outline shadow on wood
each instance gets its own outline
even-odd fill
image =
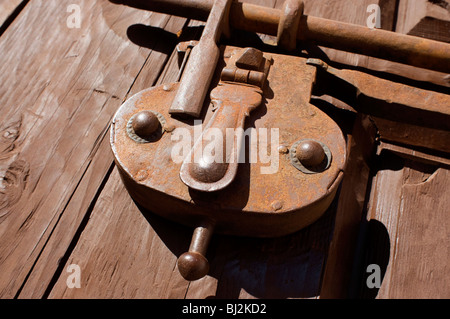
[[[237,298],[248,295],[258,298],[271,298],[275,299],[290,298],[314,298],[319,296],[322,274],[330,241],[332,236],[336,204],[336,199],[325,214],[317,221],[308,227],[288,236],[264,239],[229,236],[214,234],[206,256],[210,263],[210,271],[208,276],[217,281],[217,287],[213,292],[207,286],[201,294],[206,299],[222,298]],[[178,257],[188,250],[193,230],[169,221],[146,210],[136,203],[143,215],[157,234],[174,255]]]
[[[152,49],[157,50],[158,48],[162,49],[162,53],[169,55],[171,54],[178,41],[177,35],[161,28],[148,25],[139,24],[135,24],[128,27],[127,31],[127,35],[131,42],[132,42],[138,46]],[[168,45],[160,46],[155,46],[155,41],[163,41]]]
[[[359,287],[360,291],[354,297],[366,299],[375,299],[383,282],[389,262],[391,246],[389,234],[384,224],[376,220],[373,219],[366,222],[362,227],[362,228],[365,233],[364,244],[364,250],[362,258],[362,264],[357,268],[360,270]]]

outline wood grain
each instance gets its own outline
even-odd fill
[[[89,222],[61,274],[58,281],[50,293],[49,298],[183,298],[188,284],[179,274],[176,266],[176,255],[181,254],[181,250],[189,238],[190,234],[189,230],[168,222],[159,218],[151,217],[140,211],[120,182],[118,171],[114,169],[93,210]],[[69,289],[66,284],[69,274],[66,270],[69,264],[76,264],[80,266],[81,272],[81,289]]]
[[[0,263],[2,270],[0,277],[0,296],[7,298],[18,296],[28,278],[45,277],[44,281],[23,291],[26,296],[41,296],[52,277],[59,259],[65,252],[75,232],[110,165],[106,162],[91,165],[97,150],[105,149],[103,155],[111,159],[108,149],[100,147],[107,133],[111,117],[125,96],[148,56],[151,50],[130,44],[126,31],[129,26],[153,18],[153,24],[164,27],[168,20],[167,16],[140,12],[124,7],[117,7],[108,1],[80,1],[82,25],[79,29],[69,29],[66,24],[69,1],[36,1],[29,2],[19,17],[6,31],[0,39],[0,50],[4,62],[1,66],[1,81],[10,85],[3,85],[0,90],[3,129],[2,156],[2,204],[0,231]],[[54,255],[43,251],[48,243],[57,248]],[[35,262],[41,255],[53,257],[40,264]],[[56,227],[67,215],[69,221],[59,224],[68,227],[55,231]],[[68,203],[81,197],[86,201],[82,203]],[[161,53],[160,67],[165,63],[166,55]],[[87,194],[83,195],[89,182],[93,182]],[[29,27],[42,24],[38,29]],[[59,236],[49,240],[54,233]],[[97,172],[91,168],[101,168]],[[86,181],[79,183],[86,176]],[[73,218],[74,224],[68,223]]]
[[[58,231],[62,233],[65,228],[64,223],[73,225],[72,216],[78,216],[80,219],[86,211],[90,214],[90,210],[93,206],[86,207],[86,205],[93,205],[97,199],[92,198],[94,194],[99,194],[102,189],[98,189],[103,180],[98,177],[104,177],[109,167],[113,166],[109,142],[109,125],[107,130],[103,135],[99,137],[101,141],[101,146],[95,154],[97,156],[93,159],[92,170],[88,171],[93,173],[94,177],[84,176],[79,188],[75,193],[67,208],[67,217],[61,223],[61,227],[58,227]],[[153,84],[168,58],[167,53],[173,49],[174,43],[167,41],[159,41],[160,38],[155,37],[140,28],[141,24],[134,24],[127,29],[127,33],[129,37],[138,42],[144,37],[145,47],[150,48],[149,54],[145,61],[143,68],[148,67],[153,70],[153,77],[147,78]],[[36,285],[44,287],[44,283],[48,285],[49,279],[56,266],[60,261],[55,254],[55,249],[65,256],[71,252],[56,248],[61,246],[61,236],[57,235],[53,235],[52,239],[44,251],[48,256],[44,256],[37,262],[41,268],[42,276],[30,276],[25,288],[30,287],[29,292],[32,293],[32,297],[36,297]],[[147,22],[156,27],[164,27],[160,30],[172,35],[182,28],[185,22],[185,19],[154,14]],[[133,80],[125,96],[129,95],[131,90],[139,85]],[[83,197],[84,206],[79,206],[79,197]],[[59,275],[63,270],[60,265],[55,274]],[[29,296],[22,292],[20,296],[25,298]],[[32,275],[41,273],[36,269]],[[82,186],[87,187],[90,192],[85,191]],[[137,48],[144,43],[137,43]],[[46,278],[46,281],[43,280],[43,274]],[[48,293],[51,286],[46,289]],[[141,69],[138,74],[141,74],[143,70]],[[122,181],[117,181],[120,186]],[[66,235],[65,239],[71,238]],[[145,34],[140,34],[143,30]],[[87,197],[90,201],[85,201]]]
[[[374,144],[376,133],[376,129],[368,117],[359,115],[356,120],[352,131],[348,136],[348,161],[339,197],[335,220],[335,226],[328,256],[321,289],[321,298],[325,299],[338,298],[348,298],[351,291],[353,263],[357,255],[357,242],[359,234],[361,220],[365,212],[366,195],[369,190],[371,175],[371,166],[373,159],[375,148]]]
[[[341,190],[332,206],[318,222],[295,234],[281,238],[264,240],[214,235],[207,258],[212,261],[210,275],[197,282],[188,283],[177,273],[176,258],[188,249],[192,230],[162,219],[138,207],[128,195],[113,164],[109,146],[109,121],[122,102],[133,94],[152,85],[174,81],[179,69],[178,55],[173,49],[178,39],[177,32],[186,25],[186,20],[115,5],[106,0],[93,1],[80,0],[82,24],[80,29],[69,29],[66,24],[69,1],[31,0],[0,38],[0,53],[4,62],[0,67],[0,89],[0,230],[0,298],[331,298],[347,296],[359,225],[364,209],[366,191],[370,190],[368,221],[364,261],[379,261],[384,264],[382,288],[374,292],[360,289],[359,294],[366,297],[388,298],[449,296],[447,241],[449,226],[445,219],[448,209],[448,170],[392,158],[383,153],[382,164],[372,184],[368,186],[372,165],[370,158],[374,133],[368,119],[359,116],[356,121],[337,118],[349,140],[349,166]],[[365,25],[367,4],[378,3],[383,7],[382,28],[394,29],[396,0],[364,1],[355,5],[353,1],[306,0],[306,14]],[[365,57],[319,48],[329,58],[347,65],[392,72],[392,64]],[[444,85],[442,74],[414,71],[401,67],[396,73]],[[81,266],[81,289],[69,289],[66,283],[71,263]],[[284,1],[266,0],[251,0],[261,5],[280,7]],[[202,24],[191,20],[188,25],[193,29]],[[273,43],[274,38],[261,36],[266,43]]]
[[[19,0],[0,0],[0,29],[4,29],[4,25],[5,23],[9,23],[9,19],[14,18],[10,16],[14,15],[16,10],[18,10],[21,4],[27,1]]]
[[[450,256],[448,245],[450,241],[450,223],[448,217],[450,201],[448,195],[450,171],[442,168],[438,169],[429,176],[424,176],[423,171],[418,169],[413,162],[411,166],[406,168],[402,193],[403,203],[398,218],[398,227],[394,249],[395,253],[393,257],[391,274],[389,290],[381,291],[380,298],[441,298],[446,299],[450,297],[450,282],[449,278],[450,270],[448,263]]]
[[[437,41],[450,42],[450,2],[446,0],[420,0],[412,1],[400,0],[397,24],[396,28],[397,32],[417,36],[429,38]]]
[[[362,261],[357,271],[360,271],[359,289],[355,296],[367,298],[448,298],[450,292],[448,279],[450,272],[448,265],[450,258],[448,247],[450,225],[446,217],[449,213],[448,202],[449,172],[448,165],[443,165],[448,159],[442,160],[435,156],[426,154],[416,154],[421,158],[414,158],[415,151],[403,146],[384,147],[382,144],[379,148],[379,165],[373,167],[375,173],[368,202],[367,222],[362,234],[365,243],[361,255]],[[421,36],[435,38],[440,36],[442,29],[438,27],[434,28],[421,28],[419,21],[427,16],[439,13],[441,18],[447,22],[450,18],[440,5],[449,2],[441,1],[408,1],[400,1],[397,26],[400,32],[406,32],[416,27],[422,30]],[[365,281],[368,275],[365,268],[370,264],[379,264],[382,272],[382,284],[380,289],[369,289]],[[393,154],[401,154],[402,158]]]
[[[123,185],[118,173],[115,168],[93,208],[89,222],[59,275],[54,287],[50,293],[49,298],[184,298],[188,284],[179,274],[175,266],[177,257],[190,239],[190,230],[152,215],[140,209],[132,200]],[[154,72],[155,65],[160,64],[151,53],[129,92],[129,96],[147,87],[164,82],[174,81],[179,71],[177,54],[174,50],[162,72]],[[82,289],[68,289],[66,283],[68,273],[64,271],[73,263],[78,264],[82,270]],[[173,16],[166,27],[168,31],[176,32],[179,21]],[[129,251],[133,247],[139,251]],[[92,246],[94,240],[97,244]],[[192,25],[198,25],[195,21]]]
[[[450,269],[448,263],[450,256],[448,249],[450,223],[446,217],[449,212],[449,199],[448,194],[450,170],[399,158],[386,152],[383,156],[380,168],[373,182],[372,191],[367,218],[369,222],[379,226],[367,234],[364,262],[361,271],[364,272],[367,265],[373,263],[380,264],[382,271],[382,284],[380,289],[368,289],[365,285],[367,273],[362,276],[360,293],[362,297],[373,297],[385,299],[398,298],[446,298],[450,297],[449,280]]]
[[[191,231],[156,217],[142,210],[137,209],[122,186],[118,174],[114,172],[109,178],[108,182],[92,212],[90,221],[62,270],[72,263],[80,264],[82,271],[82,289],[68,289],[66,283],[68,273],[62,272],[49,296],[53,298],[76,298],[111,297],[128,298],[138,296],[148,298],[246,298],[318,298],[321,292],[321,279],[333,230],[336,202],[319,222],[293,235],[282,238],[266,240],[220,236],[214,236],[207,257],[212,261],[210,274],[198,282],[187,283],[177,273],[176,258],[188,248]],[[130,92],[129,96],[150,85],[154,80],[155,74],[150,63],[151,54]],[[177,56],[173,53],[168,64],[156,83],[164,83],[172,81],[178,72]],[[94,248],[92,243],[100,238],[101,248]],[[93,225],[108,223],[108,227],[104,226],[101,231]],[[269,37],[261,36],[267,44],[274,40]],[[355,219],[361,211],[356,210],[351,218]],[[140,273],[140,280],[134,280],[136,272]],[[283,2],[271,2],[279,7]],[[361,184],[368,176],[362,175]],[[131,229],[136,230],[131,237],[130,233]],[[148,251],[148,257],[141,251]]]

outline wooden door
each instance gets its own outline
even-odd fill
[[[0,298],[344,298],[349,297],[378,298],[450,298],[449,242],[450,226],[447,216],[450,212],[448,154],[419,154],[405,146],[401,148],[376,142],[376,129],[368,116],[334,114],[348,140],[349,162],[341,188],[333,204],[318,222],[292,235],[274,239],[260,239],[214,236],[210,248],[211,271],[208,276],[196,282],[186,282],[177,271],[176,260],[188,247],[192,230],[165,220],[139,208],[126,191],[114,165],[109,143],[109,125],[115,111],[130,95],[153,85],[174,81],[179,67],[175,45],[181,38],[198,37],[200,22],[116,5],[106,0],[90,1],[33,0],[13,1],[0,0],[0,102],[0,283]],[[366,26],[370,14],[369,5],[377,4],[381,9],[381,28],[450,42],[450,5],[449,1],[366,0],[357,2],[348,0],[305,0],[305,10],[307,14]],[[318,47],[314,51],[339,65],[391,76],[446,93],[450,85],[449,76],[438,72],[426,71],[369,57]],[[238,44],[273,45],[274,38],[262,35],[254,41],[249,35],[238,33],[233,40]],[[373,272],[368,265],[379,265],[381,280],[379,288],[369,288],[366,284]],[[284,1],[270,0],[247,0],[261,5],[280,8]],[[71,275],[79,269],[81,275],[80,288],[70,286]]]

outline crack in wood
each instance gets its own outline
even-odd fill
[[[445,0],[426,0],[429,2],[436,5],[441,7],[450,11],[450,3]]]
[[[20,135],[20,131],[22,126],[23,117],[24,116],[20,115],[19,119],[14,119],[8,123],[5,127],[0,130],[0,160],[3,160],[7,158],[11,157],[12,153],[16,148],[16,142]]]
[[[12,163],[7,170],[2,180],[2,186],[0,190],[0,219],[12,211],[10,208],[16,204],[20,200],[25,189],[26,188],[28,176],[29,176],[30,168],[28,163],[22,160],[17,160]]]

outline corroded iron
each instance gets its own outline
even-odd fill
[[[199,279],[205,276],[209,270],[209,263],[205,256],[206,254],[209,243],[213,234],[214,225],[210,223],[205,223],[205,224],[197,227],[194,231],[189,249],[190,250],[179,257],[177,262],[180,273],[186,279],[191,281]]]
[[[283,5],[278,25],[277,38],[277,42],[278,46],[282,47],[288,50],[294,50],[297,45],[297,34],[299,27],[300,20],[303,14],[304,6],[303,2],[300,0],[286,0]]]
[[[285,49],[294,50],[298,40],[450,73],[450,44],[303,15],[303,2],[296,0],[287,0],[281,10],[262,7],[230,0],[115,0],[116,3],[207,21],[203,35],[198,43],[188,42],[178,45],[178,50],[186,53],[180,72],[181,81],[147,89],[133,96],[120,107],[111,126],[111,147],[123,181],[131,196],[144,207],[155,213],[172,220],[195,228],[189,250],[177,260],[181,275],[188,280],[196,280],[207,274],[210,267],[205,255],[213,232],[231,235],[262,237],[275,237],[292,233],[311,224],[326,211],[334,197],[341,181],[346,163],[346,142],[337,124],[326,114],[310,103],[312,92],[319,85],[327,87],[346,83],[339,92],[348,96],[340,102],[372,116],[378,128],[382,140],[411,144],[444,152],[449,150],[449,95],[406,87],[355,71],[334,69],[318,59],[264,53],[253,48],[218,47],[221,34],[229,35],[231,28],[276,35],[278,44]],[[231,143],[212,138],[210,132],[218,132]],[[269,160],[250,160],[255,153],[261,157],[265,150]],[[258,145],[257,152],[252,147],[262,139],[267,150]],[[192,118],[201,118],[201,125],[193,125]],[[228,139],[228,130],[241,132]],[[180,147],[182,136],[192,137]],[[209,94],[210,103],[204,103]],[[187,154],[177,154],[187,149]]]
[[[142,138],[146,138],[155,133],[158,128],[160,124],[156,114],[150,111],[143,111],[135,115],[131,122],[132,128],[135,134]]]
[[[306,58],[274,54],[264,54],[260,70],[245,70],[267,74],[267,79],[261,87],[238,81],[228,81],[222,71],[234,68],[247,49],[225,47],[222,56],[224,68],[217,70],[215,80],[216,86],[210,93],[212,102],[205,111],[203,133],[210,127],[253,130],[258,134],[254,139],[236,138],[232,149],[242,149],[247,159],[241,163],[225,163],[225,169],[219,171],[217,175],[206,175],[197,179],[215,186],[217,181],[226,183],[214,191],[201,190],[189,186],[179,177],[185,160],[173,161],[173,153],[177,153],[177,144],[183,131],[193,136],[198,125],[169,114],[169,108],[180,84],[176,83],[157,86],[138,93],[123,104],[115,115],[111,129],[111,144],[117,166],[126,187],[133,198],[144,207],[157,214],[196,229],[203,227],[194,234],[190,252],[179,260],[180,272],[189,280],[197,279],[205,274],[208,268],[205,258],[207,240],[201,245],[204,231],[231,235],[261,237],[276,237],[292,233],[311,224],[325,212],[335,195],[341,180],[346,162],[346,142],[338,125],[326,114],[309,103],[313,83],[317,71],[316,67],[306,64]],[[289,148],[298,141],[305,138],[319,140],[328,146],[334,157],[327,170],[315,174],[306,174],[291,165]],[[137,143],[128,136],[125,128],[131,117],[145,110],[160,113],[166,120],[161,138],[156,141],[147,143]],[[248,160],[252,154],[260,155],[260,151],[274,156],[270,162]],[[251,153],[252,146],[258,141],[267,141],[266,148]],[[224,179],[230,165],[234,165],[232,180]],[[194,150],[196,144],[193,138],[188,147]],[[266,130],[267,136],[258,133],[261,129]],[[277,134],[279,139],[271,138]]]
[[[315,141],[304,141],[298,145],[296,149],[296,156],[299,161],[304,165],[308,167],[312,167],[320,165],[324,161],[326,157],[325,151],[321,144]]]
[[[307,64],[316,66],[318,70],[316,82],[320,84],[322,88],[333,87],[333,94],[328,89],[325,94],[322,89],[314,93],[319,96],[323,94],[332,95],[336,102],[343,103],[358,112],[370,115],[371,119],[378,129],[379,139],[418,148],[422,150],[427,149],[434,152],[450,153],[450,95],[436,91],[428,90],[372,76],[360,71],[333,68],[322,61],[317,59],[308,59]]]
[[[193,48],[181,79],[181,83],[170,109],[170,114],[178,114],[196,117],[200,115],[205,97],[215,69],[220,53],[218,42],[222,34],[223,30],[227,28],[228,16],[227,16],[231,0],[216,0],[212,8],[202,35],[200,41]]]
[[[136,114],[132,117],[128,121],[126,128],[128,136],[135,142],[140,143],[147,143],[157,141],[161,137],[164,132],[166,120],[162,114],[158,112],[146,110],[144,110]]]
[[[262,104],[263,93],[262,89],[266,80],[272,60],[264,58],[261,51],[253,49],[236,50],[229,61],[227,67],[222,70],[221,81],[218,86],[211,91],[211,100],[213,104],[220,105],[212,117],[204,131],[181,166],[180,175],[182,181],[191,188],[199,191],[208,192],[217,191],[223,189],[232,183],[238,171],[238,157],[241,151],[243,135],[233,137],[233,142],[225,143],[221,138],[214,141],[226,145],[215,145],[214,149],[223,151],[218,159],[218,154],[205,153],[205,148],[211,145],[208,141],[210,132],[214,130],[215,133],[220,132],[221,137],[226,137],[228,129],[240,129],[244,131],[245,121],[252,111],[258,108]],[[199,158],[195,158],[196,153],[201,154]]]
[[[302,172],[308,174],[315,174],[323,172],[329,168],[332,160],[332,153],[328,147],[323,143],[319,141],[311,139],[303,139],[294,143],[291,148],[290,152],[291,164],[296,168]]]

